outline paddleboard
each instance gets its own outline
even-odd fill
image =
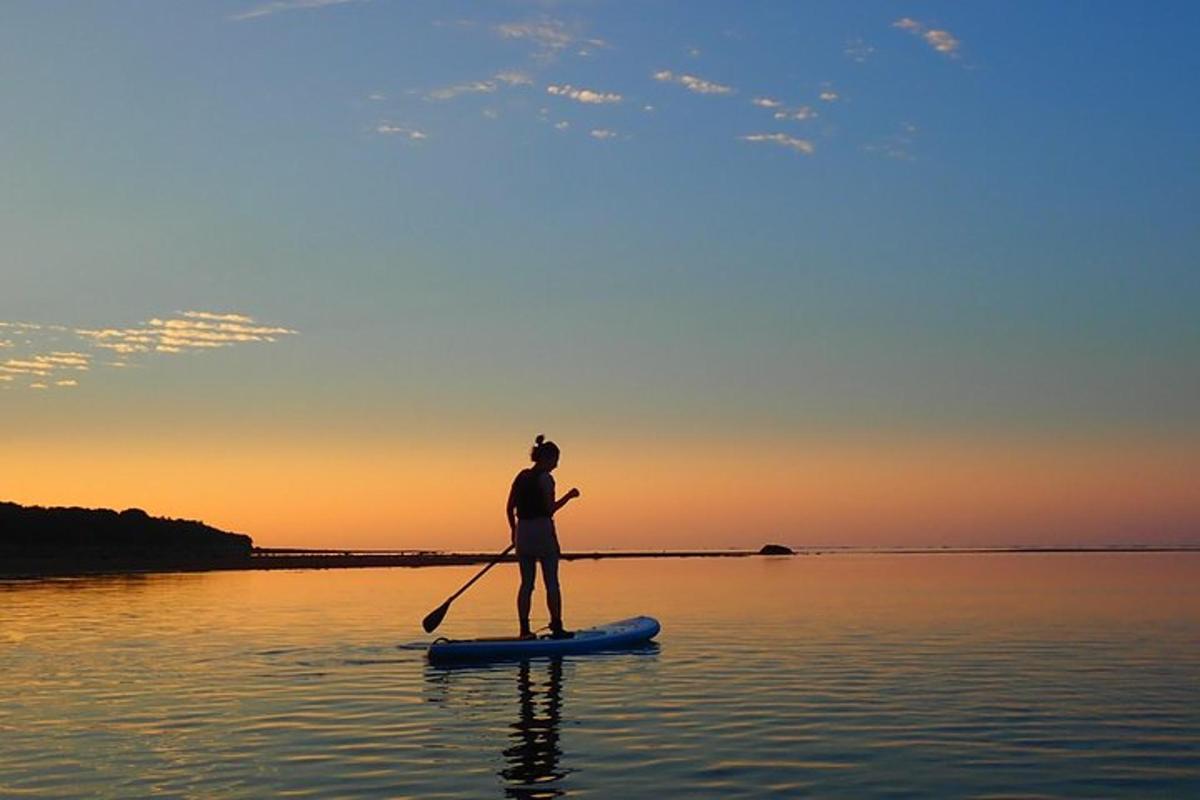
[[[535,639],[501,638],[460,640],[438,639],[429,647],[428,655],[430,662],[480,661],[527,658],[531,657],[580,654],[627,648],[645,644],[661,630],[657,620],[647,616],[640,616],[577,631],[571,639],[554,639],[543,637]]]

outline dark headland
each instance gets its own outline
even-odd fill
[[[368,567],[415,567],[484,564],[496,559],[495,553],[461,553],[421,550],[375,550],[258,548],[248,535],[223,531],[198,521],[152,517],[140,509],[123,510],[26,506],[0,501],[0,577],[32,577],[101,574],[227,570],[363,568]],[[872,548],[807,547],[797,552],[783,545],[769,544],[758,550],[670,550],[565,552],[563,560],[671,558],[753,557],[763,555],[910,554],[1197,551],[1197,546],[1024,547],[1020,546],[979,548],[948,547]],[[503,561],[515,561],[510,554]]]
[[[70,507],[29,507],[5,502],[0,504],[0,574],[68,574],[79,573],[223,568],[244,563],[252,556],[253,544],[250,536],[222,531],[197,521],[153,517],[139,509],[114,510]]]

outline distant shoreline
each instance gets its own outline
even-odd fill
[[[28,506],[0,501],[0,578],[68,577],[77,575],[170,573],[175,572],[465,566],[486,564],[498,559],[494,552],[449,552],[430,550],[367,550],[320,548],[255,548],[251,536],[223,531],[198,521],[155,517],[136,507],[124,510]],[[1094,547],[1035,546],[1023,545],[981,547],[849,547],[812,545],[794,546],[770,543],[757,550],[729,549],[587,551],[563,553],[563,560],[678,558],[778,558],[833,555],[896,555],[929,554],[1200,552],[1200,545],[1117,545]],[[516,561],[511,554],[499,560]]]
[[[78,559],[38,558],[7,559],[0,569],[0,577],[5,579],[117,574],[263,570],[304,570],[370,568],[410,568],[481,565],[497,559],[493,553],[452,553],[432,551],[371,551],[282,548],[256,548],[248,557],[194,560],[173,558],[159,560],[131,559],[123,557]],[[1048,547],[1026,546],[1000,547],[794,547],[794,555],[762,555],[756,550],[696,550],[568,552],[561,555],[565,561],[615,559],[697,558],[788,558],[854,555],[977,555],[1000,554],[1073,554],[1200,553],[1200,545],[1127,545],[1088,547]],[[507,562],[516,561],[510,554],[500,560]]]

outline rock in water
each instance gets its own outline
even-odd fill
[[[777,544],[766,544],[760,549],[759,554],[762,555],[795,555],[794,551],[790,548],[786,546]]]

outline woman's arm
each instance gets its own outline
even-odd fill
[[[557,500],[553,507],[555,512],[567,504],[571,500],[580,496],[580,491],[576,488],[572,488],[562,497]]]
[[[572,499],[579,497],[580,493],[577,488],[573,488],[566,493],[562,498],[555,499],[555,484],[552,476],[546,473],[542,482],[542,488],[545,494],[548,506],[551,510],[552,515],[564,506]]]
[[[515,498],[516,482],[514,481],[509,493],[506,503],[506,516],[510,532],[512,542],[515,546],[516,538],[516,520],[515,513],[516,505]]]

